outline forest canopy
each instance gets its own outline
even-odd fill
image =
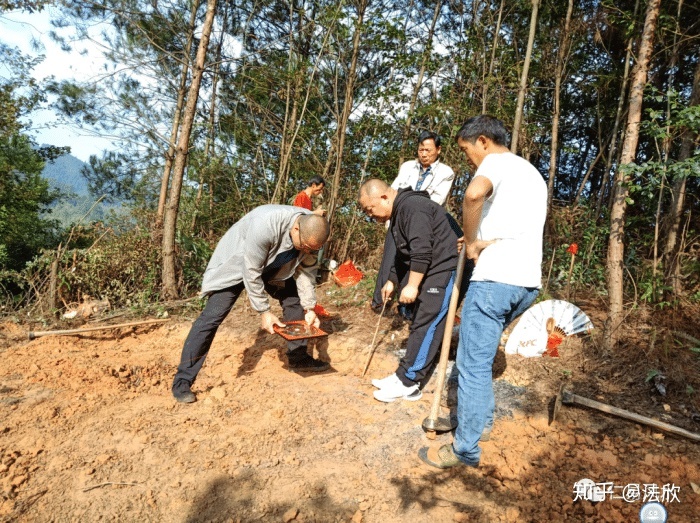
[[[125,295],[169,299],[193,292],[212,246],[231,224],[255,206],[270,202],[287,203],[313,174],[329,181],[324,201],[333,230],[326,256],[373,266],[383,231],[362,216],[354,201],[360,182],[370,176],[392,181],[402,161],[415,157],[418,133],[431,130],[443,137],[442,161],[458,173],[446,207],[459,216],[463,192],[472,174],[454,141],[455,130],[470,116],[487,112],[505,121],[512,135],[511,149],[533,163],[548,182],[550,208],[544,269],[554,266],[553,286],[561,283],[568,266],[562,251],[576,241],[582,253],[573,276],[579,284],[607,296],[630,293],[657,305],[700,300],[698,209],[700,105],[700,7],[696,2],[622,1],[394,1],[390,0],[190,2],[95,1],[69,3],[54,10],[57,37],[65,49],[79,52],[85,39],[98,38],[105,47],[105,72],[87,82],[50,80],[39,86],[26,67],[2,86],[3,143],[20,145],[18,114],[33,104],[50,105],[69,124],[114,138],[114,149],[91,159],[87,177],[96,194],[130,199],[136,224],[101,241],[133,241],[149,252],[148,289],[125,291]],[[27,246],[34,254],[62,243],[61,257],[75,246],[37,233],[38,242]],[[1,169],[3,177],[23,175],[29,188],[38,164]],[[18,212],[32,214],[52,196],[39,191],[26,199],[36,203]],[[0,9],[41,9],[41,3],[15,2],[0,4]],[[104,232],[99,228],[81,232],[93,241]]]

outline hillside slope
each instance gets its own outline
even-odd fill
[[[79,220],[83,219],[88,222],[101,221],[105,219],[111,211],[120,212],[125,208],[121,202],[107,204],[102,202],[96,205],[89,216],[85,216],[99,198],[90,194],[87,180],[81,172],[88,164],[67,153],[52,162],[47,162],[42,173],[43,177],[49,181],[51,188],[61,191],[62,196],[50,209],[51,217],[57,220],[62,228],[68,228]]]

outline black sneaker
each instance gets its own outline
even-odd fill
[[[330,364],[321,360],[316,359],[309,355],[307,353],[301,357],[294,358],[290,360],[288,366],[291,371],[320,372],[324,371],[330,368]]]
[[[192,403],[196,401],[196,397],[194,393],[191,392],[189,385],[182,381],[179,381],[177,387],[173,386],[173,390],[172,388],[173,395],[177,402],[184,403]]]

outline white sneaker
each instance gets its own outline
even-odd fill
[[[379,401],[388,403],[400,399],[411,401],[419,400],[422,396],[422,392],[417,384],[407,387],[397,379],[396,381],[388,384],[373,393],[374,398]]]
[[[372,379],[371,383],[375,387],[380,389],[385,387],[390,384],[396,382],[400,381],[395,373],[381,379]]]

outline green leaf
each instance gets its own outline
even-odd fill
[[[655,376],[659,375],[659,371],[655,369],[651,369],[653,370],[648,371],[647,375],[645,379],[645,382],[650,382]]]

